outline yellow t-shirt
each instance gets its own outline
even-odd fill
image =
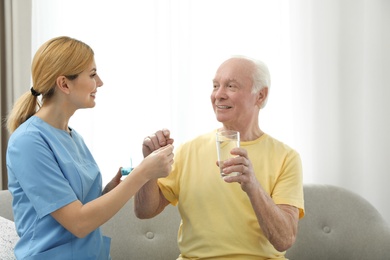
[[[265,259],[284,259],[285,252],[277,252],[263,234],[261,230],[248,197],[238,183],[225,183],[220,176],[219,169],[216,164],[217,158],[215,131],[212,131],[180,146],[175,153],[175,161],[170,175],[166,178],[159,179],[159,185],[164,195],[173,205],[177,205],[182,219],[178,234],[178,242],[181,253],[179,259]],[[269,193],[276,204],[288,204],[299,208],[301,218],[304,214],[304,209],[301,160],[299,154],[289,147],[264,133],[259,139],[248,142],[241,142],[240,146],[247,150],[258,180],[264,189]]]

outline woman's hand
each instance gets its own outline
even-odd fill
[[[108,192],[115,188],[121,181],[122,174],[121,172],[121,168],[123,167],[120,167],[117,173],[114,177],[105,187],[102,193],[103,195]]]
[[[173,161],[174,155],[173,151],[175,146],[168,144],[154,151],[144,158],[144,159],[138,167],[149,180],[168,176],[171,170],[172,165],[174,160]]]

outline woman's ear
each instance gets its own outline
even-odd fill
[[[268,95],[268,87],[264,87],[258,92],[257,96],[258,94],[257,101],[257,105],[260,107],[262,107],[263,101],[264,103]]]
[[[68,86],[68,79],[64,76],[59,76],[58,78],[57,76],[56,82],[56,86],[57,86],[59,90],[66,94],[69,94],[70,92],[70,90]]]

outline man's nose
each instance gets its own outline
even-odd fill
[[[226,98],[227,94],[226,96],[226,90],[225,88],[221,86],[222,87],[217,88],[215,92],[215,98],[218,99],[222,99]]]

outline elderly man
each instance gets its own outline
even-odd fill
[[[284,259],[285,251],[292,246],[296,238],[298,222],[304,213],[301,160],[299,154],[293,149],[262,131],[259,122],[259,112],[266,105],[270,84],[270,75],[267,67],[263,62],[244,57],[233,57],[222,63],[215,74],[211,96],[211,102],[217,120],[222,123],[222,128],[239,131],[241,139],[240,147],[230,150],[234,157],[222,163],[223,173],[239,172],[238,176],[221,178],[217,160],[215,137],[216,129],[181,145],[176,151],[175,160],[171,173],[165,178],[151,180],[144,185],[135,196],[135,213],[140,218],[152,218],[161,212],[169,204],[178,205],[182,220],[179,230],[178,241],[181,254],[177,259]],[[167,129],[163,129],[144,139],[143,148],[144,157],[160,147],[173,142]]]

